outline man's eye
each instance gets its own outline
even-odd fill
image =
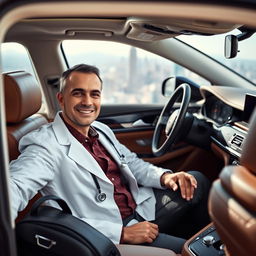
[[[80,92],[74,92],[73,91],[72,96],[79,97],[83,94]]]
[[[92,96],[96,98],[98,98],[102,95],[99,93],[92,93]]]

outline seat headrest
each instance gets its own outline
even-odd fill
[[[36,113],[40,109],[41,105],[41,101],[42,95],[38,83],[34,77],[30,74],[24,71],[17,71],[3,74],[4,78],[5,94],[6,118],[7,123],[17,123]]]
[[[247,136],[244,143],[243,144],[242,153],[240,161],[240,164],[248,169],[255,174],[256,174],[256,108],[250,120],[249,129]]]

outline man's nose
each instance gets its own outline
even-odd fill
[[[91,105],[92,103],[92,101],[90,95],[85,94],[82,98],[82,104],[85,105]]]

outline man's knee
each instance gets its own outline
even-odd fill
[[[198,171],[189,171],[189,173],[195,177],[197,181],[197,189],[195,191],[195,201],[204,199],[202,198],[208,199],[208,196],[210,188],[210,182],[208,178],[202,173]]]
[[[210,182],[208,178],[202,173],[201,172],[192,170],[192,171],[187,172],[189,173],[195,177],[197,181],[197,182],[199,185],[202,184],[206,187],[210,187]]]

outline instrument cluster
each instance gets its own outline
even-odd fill
[[[216,123],[220,125],[223,125],[227,123],[232,119],[233,113],[233,108],[214,96],[211,96],[207,98],[203,108],[203,115],[212,120]]]

